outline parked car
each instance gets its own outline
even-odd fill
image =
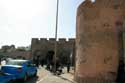
[[[15,79],[14,75],[13,75],[6,73],[0,71],[0,83],[10,83]]]
[[[7,65],[2,66],[1,69],[3,72],[8,73],[14,75],[16,79],[23,79],[21,80],[25,81],[29,78],[27,77],[36,76],[37,76],[37,67],[31,62],[33,61],[27,60],[22,60],[12,59],[14,60],[10,60],[5,64]]]

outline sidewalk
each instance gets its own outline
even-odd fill
[[[54,75],[46,70],[43,71],[48,72],[47,74],[43,79],[39,80],[40,81],[36,83],[75,83],[73,79],[74,76],[73,73],[66,73],[66,70],[64,68],[64,74],[58,75]],[[71,70],[71,72],[72,72],[72,71]]]
[[[62,76],[56,76],[51,74],[51,75],[46,76],[45,78],[38,82],[36,83],[76,83],[74,81]]]

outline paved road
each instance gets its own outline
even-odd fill
[[[45,78],[50,74],[51,74],[51,73],[43,68],[38,68],[38,72],[37,77],[27,79],[29,80],[24,83],[37,83],[41,80]]]
[[[69,73],[68,75],[67,73],[60,75],[54,75],[48,71],[43,68],[39,68],[41,69],[38,69],[38,77],[34,78],[30,78],[27,82],[24,83],[75,83],[73,80],[73,75]]]
[[[36,83],[74,83],[74,82],[68,79],[64,78],[60,76],[60,77],[52,75],[48,75],[47,77],[43,79]]]

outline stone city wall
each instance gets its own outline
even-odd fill
[[[91,2],[91,0],[87,0],[81,4],[78,9],[77,16],[77,29],[76,34],[77,32],[76,39],[76,65],[75,78],[78,83],[114,83],[117,77],[119,62],[119,58],[120,54],[121,46],[120,40],[119,33],[124,31],[125,19],[125,14],[124,10],[125,6],[125,0],[96,0],[95,2]]]
[[[48,51],[54,51],[55,47],[55,38],[49,38],[47,41],[47,38],[39,38],[41,39],[37,38],[32,38],[31,47],[32,51],[32,55],[35,57],[36,56],[40,56],[41,58],[45,58]],[[74,49],[75,49],[74,45],[75,47],[75,39],[73,38],[69,38],[67,41],[66,38],[59,38],[57,42],[57,56],[60,56],[58,57],[63,56],[69,56],[69,58],[72,53],[73,57],[73,63],[74,61],[75,57],[74,59],[75,54]]]

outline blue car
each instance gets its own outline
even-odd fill
[[[23,79],[21,80],[25,81],[29,78],[27,77],[36,76],[37,76],[37,67],[31,62],[33,61],[27,60],[19,60],[15,59],[17,60],[14,59],[9,61],[8,61],[6,65],[2,66],[1,69],[3,72],[8,73],[14,75],[16,79]]]
[[[0,83],[10,83],[15,79],[14,75],[9,74],[5,73],[4,73],[0,71]]]

